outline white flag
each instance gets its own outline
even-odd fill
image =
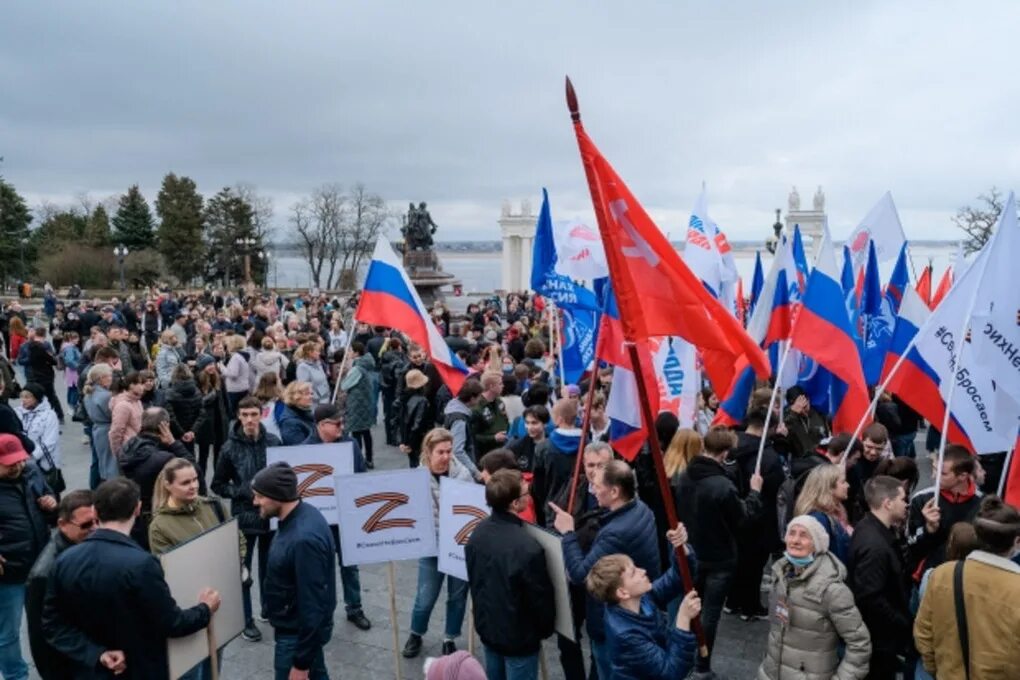
[[[847,244],[853,256],[855,270],[864,265],[867,260],[869,243],[873,241],[875,245],[877,258],[880,263],[896,259],[906,239],[900,219],[890,192],[886,192],[872,208],[847,239]]]
[[[553,226],[553,235],[557,256],[555,271],[576,280],[592,280],[609,275],[605,253],[599,231],[576,219],[574,220],[555,222]]]
[[[697,407],[697,400],[701,384],[701,378],[697,366],[697,352],[693,345],[678,337],[663,339],[653,357],[653,362],[658,380],[660,411],[668,411],[677,416],[680,428],[692,428],[695,422]]]
[[[986,364],[978,360],[974,352],[975,330],[981,329],[972,316],[975,309],[983,308],[979,302],[992,294],[985,284],[985,272],[992,259],[998,259],[999,235],[1005,233],[998,230],[951,289],[917,334],[915,348],[938,377],[943,400],[947,398],[950,382],[954,378],[956,383],[949,409],[980,454],[1010,449],[1015,433],[1015,413],[1010,423],[1002,417],[1010,411],[999,406],[992,374]],[[1010,236],[1003,245],[1016,240]],[[957,352],[959,361],[955,363]]]
[[[1020,227],[1018,223],[1014,195],[1010,193],[999,219],[995,248],[989,253],[972,318],[971,342],[975,360],[995,378],[996,390],[1009,398],[1015,407],[1020,407],[1020,287],[1014,277],[1020,249]]]

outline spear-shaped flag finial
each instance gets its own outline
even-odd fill
[[[576,123],[580,121],[580,116],[576,94],[569,76],[565,77],[566,98],[569,111],[573,122]]]

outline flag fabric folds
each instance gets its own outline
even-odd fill
[[[705,372],[715,389],[721,393],[732,382],[737,362],[743,355],[762,377],[768,376],[768,362],[763,352],[744,330],[732,313],[710,294],[685,264],[624,183],[601,154],[578,121],[574,124],[582,160],[588,177],[595,210],[598,219],[625,337],[632,343],[654,337],[677,336],[687,340],[701,352]]]
[[[932,292],[932,265],[928,264],[924,269],[916,285],[916,292],[925,305],[931,308]]]
[[[432,321],[428,312],[392,247],[383,239],[378,239],[376,244],[354,319],[367,324],[388,327],[401,331],[427,353],[448,388],[456,395],[466,378],[469,370],[450,349]]]
[[[886,192],[870,210],[848,238],[847,243],[854,258],[855,268],[863,267],[868,256],[869,244],[874,243],[879,263],[889,261],[896,257],[906,240],[901,222],[890,192]]]
[[[751,283],[750,297],[747,314],[748,316],[748,323],[760,298],[764,282],[764,275],[760,251],[756,251],[755,265]]]

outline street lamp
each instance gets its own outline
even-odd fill
[[[781,234],[783,230],[783,225],[780,219],[781,209],[775,209],[776,221],[772,226],[775,235],[768,237],[765,242],[766,247],[769,253],[775,254],[777,248],[780,241]]]
[[[235,244],[244,251],[244,262],[245,278],[246,282],[251,281],[250,265],[251,249],[257,244],[257,240],[255,238],[247,237],[240,237],[235,240]]]
[[[124,262],[125,258],[129,253],[128,247],[122,245],[115,246],[113,251],[118,260],[120,276],[120,287],[121,291],[125,291],[126,287],[125,280],[125,275]]]
[[[263,287],[268,289],[268,274],[272,253],[264,249],[257,252],[259,259],[265,262],[263,269]]]

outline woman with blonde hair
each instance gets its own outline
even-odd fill
[[[228,417],[232,419],[236,416],[237,403],[248,394],[251,388],[251,376],[252,372],[247,355],[245,351],[246,343],[244,336],[240,335],[229,335],[224,338],[224,348],[227,354],[226,361],[220,365],[225,385],[228,407]]]
[[[95,455],[95,470],[98,481],[104,481],[115,477],[120,473],[117,458],[113,455],[109,435],[112,419],[111,402],[112,394],[110,389],[113,381],[113,369],[107,364],[100,363],[92,366],[88,372],[84,389],[83,405],[91,423],[91,438]]]
[[[688,428],[680,428],[674,434],[664,455],[664,464],[666,473],[671,481],[677,479],[695,457],[701,453],[703,447],[701,435],[695,430]]]
[[[300,444],[311,434],[315,427],[313,415],[313,407],[315,403],[315,399],[311,384],[297,380],[287,385],[283,393],[283,401],[285,405],[277,420],[283,445],[287,446]]]
[[[219,500],[205,497],[199,495],[199,472],[191,461],[181,458],[172,458],[163,467],[156,480],[153,491],[152,516],[148,529],[149,549],[154,555],[159,555],[226,521],[229,517]],[[204,680],[212,676],[210,663],[207,659],[181,676],[182,680]],[[243,566],[246,549],[245,537],[238,531],[241,560],[241,578],[244,582],[248,577]]]
[[[459,637],[466,609],[468,590],[467,582],[439,572],[437,557],[426,557],[419,560],[417,591],[413,608],[409,635],[402,653],[405,658],[414,658],[420,653],[430,617],[438,597],[445,576],[447,583],[446,620],[442,654],[447,655],[456,651],[454,640]],[[422,441],[420,463],[429,470],[433,513],[438,527],[440,484],[441,477],[468,482],[473,482],[471,473],[453,457],[453,433],[443,428],[434,428],[427,433]]]
[[[155,361],[155,371],[159,388],[166,389],[171,385],[174,369],[181,363],[181,357],[178,348],[178,339],[172,330],[164,330],[160,336],[160,346]]]
[[[313,341],[306,341],[300,348],[300,358],[295,352],[295,361],[297,361],[296,376],[297,380],[309,383],[312,387],[316,403],[328,403],[331,399],[332,394],[326,374],[321,361],[321,351],[319,345]]]
[[[845,469],[841,465],[823,464],[812,469],[809,473],[795,505],[794,515],[809,515],[818,521],[828,534],[831,552],[845,564],[850,555],[851,528],[845,506],[849,490]]]

